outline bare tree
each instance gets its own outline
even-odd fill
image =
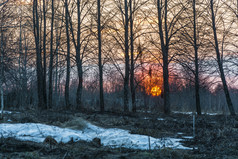
[[[40,39],[39,24],[38,7],[38,2],[39,1],[35,0],[33,2],[33,22],[34,32],[35,42],[36,54],[37,72],[37,80],[38,98],[38,108],[45,109],[46,107],[44,100],[44,93],[43,86],[44,88],[43,82],[43,78],[42,63],[42,59],[40,45],[39,37]]]
[[[124,16],[125,22],[125,27],[124,25],[125,33],[125,44],[124,42],[125,50],[125,69],[124,86],[124,111],[127,112],[129,111],[129,101],[128,97],[129,91],[129,41],[128,36],[129,38],[128,34],[129,26],[128,7],[128,3],[127,0],[124,0],[125,14],[125,18]]]
[[[1,33],[1,62],[0,71],[1,75],[0,80],[0,85],[1,89],[0,87],[1,91],[0,89],[1,97],[1,114],[0,119],[3,119],[3,115],[4,103],[3,84],[3,78],[4,74],[3,67],[3,53],[4,55],[3,46],[3,37],[4,33],[3,35],[3,29],[1,24],[1,31],[0,29]]]
[[[4,51],[3,47],[4,35],[3,31],[4,33],[3,25],[4,23],[3,18],[4,20],[3,16],[4,17],[3,13],[1,13],[2,12],[4,12],[4,9],[0,12],[1,14],[1,21],[0,28],[1,26],[0,30],[1,34],[0,51],[0,75],[1,73],[0,81],[0,85],[1,101],[1,112],[0,119],[3,119],[3,115],[4,103],[4,96],[3,85],[4,69],[3,63],[4,57]],[[0,7],[4,5],[9,1],[7,0],[4,2],[0,3]]]
[[[221,55],[220,53],[218,41],[217,34],[216,21],[214,11],[213,2],[214,4],[213,0],[210,0],[211,17],[212,21],[212,27],[214,35],[215,49],[216,52],[217,62],[219,69],[221,80],[222,80],[223,88],[226,98],[226,101],[231,115],[236,115],[232,102],[230,96],[226,80],[223,67],[223,63],[221,59]]]
[[[196,0],[193,0],[193,28],[194,38],[193,36],[194,44],[195,58],[194,65],[195,63],[195,92],[196,102],[196,106],[197,114],[200,115],[201,115],[200,97],[199,90],[199,68],[198,57],[198,53],[197,36],[196,19]]]
[[[77,15],[78,20],[78,24],[77,37],[76,56],[76,61],[78,72],[78,85],[76,97],[77,108],[80,109],[82,109],[82,98],[81,100],[82,96],[83,82],[83,71],[82,67],[81,50],[81,1],[79,0],[77,0],[77,11],[78,17]]]
[[[102,48],[101,31],[101,7],[100,0],[97,0],[97,10],[98,8],[97,13],[98,17],[97,22],[98,40],[98,57],[99,73],[99,78],[100,94],[100,111],[103,112],[104,112],[104,96],[103,91],[104,93],[103,88],[103,75],[102,58]]]
[[[19,69],[19,90],[22,91],[22,87],[21,89],[23,81],[22,76],[22,70],[21,61],[23,53],[22,40],[22,16],[20,19],[20,28],[19,43],[19,55],[18,59]],[[19,96],[19,106],[22,106],[23,104],[23,100],[22,102],[23,98],[22,94],[23,96],[22,92]]]
[[[131,54],[131,60],[130,75],[130,84],[131,90],[132,106],[132,111],[135,112],[136,112],[136,108],[135,93],[134,78],[134,40],[133,25],[133,19],[134,15],[132,5],[132,0],[129,0],[130,16],[130,38]]]
[[[48,108],[52,108],[52,94],[53,90],[52,81],[53,63],[53,43],[54,35],[53,37],[54,33],[53,35],[54,31],[54,0],[52,0],[51,3],[51,13],[52,11],[51,18],[51,32],[50,47],[50,57],[49,72],[49,87],[48,102]]]
[[[27,31],[24,31],[24,42],[25,40],[24,45],[24,51],[23,66],[23,71],[22,69],[23,79],[22,77],[23,81],[22,83],[23,95],[25,96],[24,99],[24,104],[27,104],[28,88],[27,85],[28,80],[27,77],[27,67],[28,51],[28,41],[27,41],[25,33]]]
[[[65,0],[65,26],[66,30],[67,44],[67,54],[66,59],[67,63],[66,72],[66,77],[65,92],[65,100],[66,108],[69,109],[70,107],[69,94],[69,90],[70,74],[70,41],[69,26],[69,15],[68,4],[67,0]]]
[[[44,102],[46,106],[47,109],[47,100],[46,85],[46,33],[47,35],[46,31],[47,27],[46,29],[47,26],[45,25],[47,25],[46,20],[46,2],[47,1],[43,0],[43,88]]]
[[[90,37],[91,33],[87,34],[85,32],[89,31],[91,29],[90,23],[91,22],[86,22],[86,24],[84,24],[87,19],[86,18],[86,17],[91,10],[93,6],[94,3],[89,3],[89,1],[83,1],[77,0],[76,6],[77,10],[77,29],[74,29],[74,22],[71,17],[75,15],[72,14],[75,12],[71,11],[71,15],[69,11],[68,12],[69,17],[70,31],[72,36],[72,40],[76,53],[75,58],[76,56],[76,61],[78,80],[78,85],[77,89],[76,98],[77,109],[80,110],[83,108],[82,101],[83,81],[83,59],[84,59],[86,55],[85,54],[87,50],[90,39]],[[81,34],[84,32],[85,34]],[[75,39],[75,35],[76,33],[76,37]]]
[[[56,34],[55,32],[56,39],[55,54],[55,59],[54,74],[55,78],[54,79],[54,89],[55,105],[57,105],[60,98],[60,82],[61,76],[60,71],[61,73],[60,56],[60,48],[61,40],[62,36],[61,36],[63,28],[63,20],[65,16],[64,15],[60,15],[56,22],[55,23],[55,30]]]
[[[164,85],[163,83],[164,89],[164,110],[165,114],[169,114],[170,112],[170,99],[169,80],[169,74],[168,67],[169,63],[168,59],[169,43],[169,34],[167,18],[167,9],[168,5],[167,0],[164,1],[164,3],[163,5],[162,2],[163,1],[157,0],[158,17],[159,27],[159,31],[160,41],[163,57],[163,77]],[[164,4],[164,20],[163,18],[162,20],[162,13],[163,15],[162,8]],[[163,31],[163,27],[164,25],[164,29]]]
[[[159,45],[161,46],[157,46],[157,43],[153,41],[152,43],[161,51],[162,57],[163,58],[159,58],[153,55],[158,61],[161,65],[163,69],[163,89],[164,109],[164,113],[169,115],[170,111],[170,101],[169,74],[169,65],[170,63],[174,58],[177,54],[175,53],[174,48],[175,44],[178,43],[177,35],[180,30],[188,24],[184,23],[181,27],[178,23],[182,17],[182,14],[186,9],[188,2],[189,1],[185,1],[186,3],[179,1],[157,0],[156,2],[158,23],[157,21],[156,23],[158,26],[158,32],[156,29],[158,36],[159,34]],[[162,59],[162,64],[160,63],[160,59]]]

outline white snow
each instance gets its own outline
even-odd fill
[[[183,136],[183,138],[188,139],[193,139],[195,137],[191,136]]]
[[[20,113],[18,112],[17,112],[13,111],[15,112],[9,111],[4,110],[3,113],[4,114],[9,114],[16,113]]]
[[[10,111],[3,111],[4,114],[12,114],[12,112]]]
[[[197,114],[197,112],[185,112],[177,111],[173,111],[173,113],[178,114],[187,114],[188,115]],[[212,115],[210,116],[218,115],[222,115],[218,113],[206,113],[202,112],[203,115]]]
[[[0,136],[5,137],[3,138],[10,137],[14,137],[18,139],[23,140],[38,142],[43,142],[47,136],[51,136],[58,142],[62,142],[66,143],[72,140],[76,141],[80,140],[91,141],[96,137],[101,139],[101,143],[105,146],[110,146],[114,148],[121,147],[136,149],[140,149],[144,150],[149,149],[148,141],[150,138],[151,149],[156,149],[166,147],[181,149],[193,149],[191,148],[182,146],[180,142],[183,139],[171,138],[166,138],[158,139],[150,137],[144,135],[132,134],[127,130],[112,128],[106,129],[87,123],[87,128],[80,130],[74,130],[66,128],[60,128],[60,127],[41,124],[32,123],[10,124],[5,123],[0,125]]]
[[[163,118],[157,118],[157,120],[162,121],[166,119]],[[148,120],[152,118],[144,117],[145,120]]]
[[[177,111],[173,111],[173,113],[178,114],[183,114],[192,115],[194,113],[192,112],[183,112]]]
[[[163,118],[157,118],[157,120],[162,121],[165,119]]]
[[[221,115],[223,114],[215,113],[203,113],[203,114],[212,116],[217,115]]]

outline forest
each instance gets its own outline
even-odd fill
[[[176,158],[238,158],[238,120],[237,116],[238,110],[238,0],[233,0],[0,0],[0,100],[1,104],[0,121],[0,158]]]

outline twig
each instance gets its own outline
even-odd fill
[[[66,152],[63,158],[64,159],[67,157],[68,153],[69,152]]]

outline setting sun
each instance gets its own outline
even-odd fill
[[[153,87],[152,87],[151,91],[151,95],[154,96],[159,96],[162,92],[161,88],[157,86]]]

